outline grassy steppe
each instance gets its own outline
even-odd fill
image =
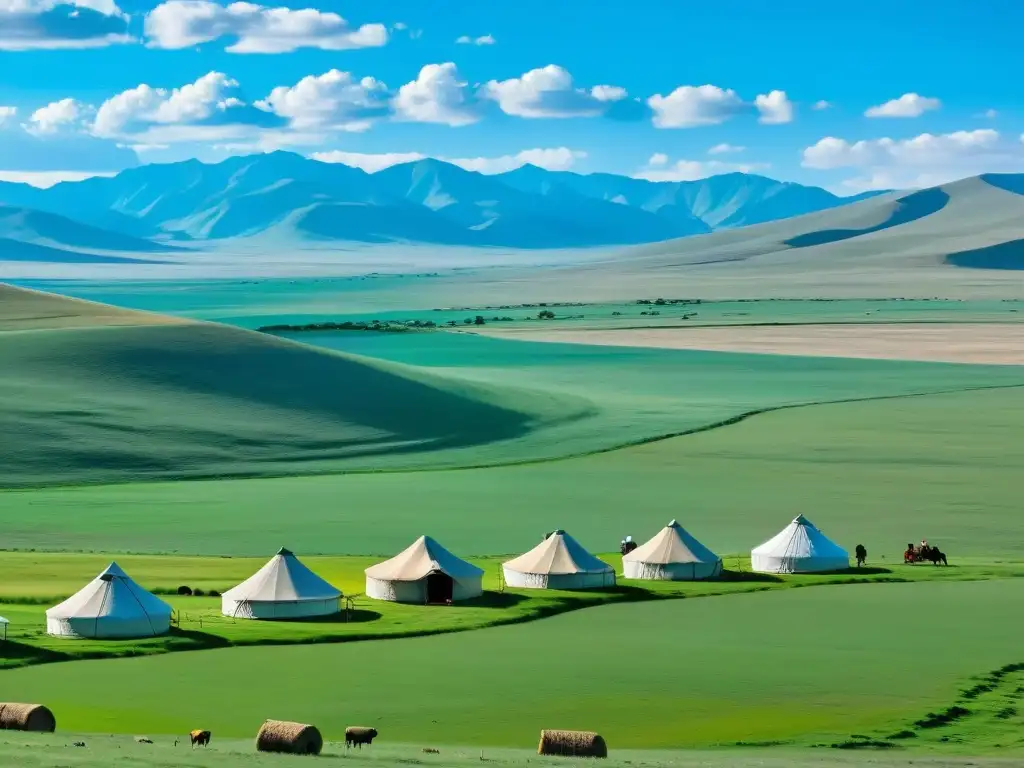
[[[884,735],[909,727],[927,711],[949,705],[965,677],[1020,660],[1021,613],[1005,609],[1024,598],[1024,580],[828,586],[704,599],[607,605],[527,624],[431,637],[336,645],[240,648],[138,658],[42,665],[0,672],[4,690],[18,699],[48,702],[66,730],[111,733],[182,733],[199,723],[224,736],[250,736],[266,716],[316,722],[328,737],[338,738],[347,723],[373,724],[391,741],[529,747],[541,727],[594,728],[620,748],[651,748],[751,741],[792,741],[805,743],[866,733]]]
[[[173,736],[155,737],[153,745],[137,744],[132,738],[63,733],[58,735],[12,734],[0,732],[0,761],[26,768],[108,768],[113,764],[127,768],[166,768],[181,766],[200,768],[239,768],[253,766],[294,766],[297,757],[254,754],[252,739],[226,739],[215,736],[210,748],[191,750],[186,745],[173,746]],[[645,768],[857,768],[867,765],[877,768],[904,768],[911,765],[920,768],[1017,768],[1020,758],[851,753],[832,750],[800,751],[783,749],[673,750],[620,750],[613,746],[609,758],[600,764],[608,768],[622,768],[639,765]],[[345,753],[343,744],[327,743],[323,755],[316,761],[365,768],[389,768],[397,764],[410,764],[441,768],[465,768],[481,765],[481,754],[488,765],[498,768],[520,768],[527,765],[547,768],[571,764],[562,759],[537,757],[535,750],[496,748],[479,749],[441,746],[439,755],[424,754],[419,746],[390,744],[378,741],[372,748]],[[84,740],[88,747],[77,750],[70,745],[76,740]]]
[[[1017,562],[993,563],[971,560],[950,568],[918,567],[878,568],[846,573],[779,577],[750,574],[749,558],[727,557],[731,571],[724,580],[705,582],[624,582],[614,590],[571,592],[512,590],[498,594],[500,558],[472,558],[485,572],[485,597],[447,609],[373,601],[363,597],[364,569],[377,559],[364,557],[310,557],[304,561],[355,601],[350,615],[291,622],[261,622],[229,619],[220,614],[220,598],[176,596],[178,585],[221,592],[248,577],[263,564],[263,559],[154,556],[122,556],[117,560],[139,583],[162,594],[177,612],[178,623],[169,636],[131,641],[71,642],[45,635],[45,609],[75,592],[109,562],[110,556],[85,554],[0,552],[0,568],[6,577],[0,586],[0,613],[10,620],[7,643],[0,646],[0,669],[51,662],[144,655],[235,646],[270,644],[332,643],[392,638],[478,629],[533,620],[605,604],[702,597],[856,582],[919,582],[1024,578],[1024,564]],[[605,555],[604,559],[621,573],[621,557]]]
[[[707,427],[753,412],[806,403],[899,396],[940,391],[1024,385],[1024,370],[1001,366],[971,366],[537,344],[440,333],[317,337],[320,346],[345,348],[327,350],[220,325],[180,322],[4,287],[0,296],[0,432],[6,439],[0,458],[0,486],[23,487],[205,477],[249,477],[331,472],[437,468],[501,464],[578,455]],[[388,360],[352,356],[352,350]]]
[[[726,428],[594,456],[533,465],[457,471],[149,484],[0,493],[3,547],[16,548],[268,556],[283,544],[302,554],[389,554],[408,544],[415,535],[429,532],[459,554],[516,553],[533,545],[543,531],[564,526],[594,551],[613,549],[625,533],[643,539],[675,517],[716,552],[743,552],[767,538],[801,511],[848,548],[863,542],[874,559],[898,557],[904,543],[926,537],[942,545],[956,563],[964,555],[1017,558],[1024,525],[1019,509],[1019,479],[1024,460],[1024,388],[800,408],[765,414]]]
[[[564,294],[552,295],[535,269],[532,280],[517,282],[515,296],[510,297],[503,280],[508,270],[464,270],[450,277],[419,275],[370,275],[346,277],[136,281],[43,280],[23,282],[39,289],[125,307],[253,328],[274,323],[300,324],[336,320],[432,320],[440,324],[453,320],[459,323],[474,315],[513,317],[519,325],[532,325],[539,308],[519,306],[519,302],[581,302],[581,288],[567,288]],[[696,298],[701,295],[688,287],[653,282],[634,290],[623,288],[610,300],[552,308],[558,317],[552,325],[571,327],[679,324],[681,316],[697,313],[684,324],[812,323],[839,322],[1007,322],[1020,318],[1021,296],[1006,299],[970,298],[973,286],[961,284],[943,295],[947,299],[899,299],[891,289],[886,298],[853,298],[814,300],[815,291],[779,293],[782,297],[805,296],[809,298],[764,298],[765,292],[750,300],[705,300],[699,305],[638,306],[637,300]],[[503,295],[493,302],[489,282]],[[862,295],[876,296],[876,289]]]

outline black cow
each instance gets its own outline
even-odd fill
[[[373,740],[379,734],[375,728],[354,726],[346,727],[345,736],[346,747],[355,746],[361,747],[364,744],[371,745]]]

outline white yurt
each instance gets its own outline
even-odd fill
[[[615,585],[615,573],[613,568],[589,553],[573,538],[561,529],[548,534],[536,548],[502,565],[506,585],[516,588],[569,589],[599,588]]]
[[[722,572],[722,560],[703,545],[673,520],[651,539],[623,557],[624,576],[630,579],[659,580],[699,580],[716,578]]]
[[[276,555],[252,576],[222,595],[222,614],[229,617],[252,619],[286,619],[330,615],[340,612],[341,592],[309,569],[289,550],[281,548]]]
[[[136,638],[161,635],[169,632],[172,610],[169,605],[142,588],[129,577],[116,563],[112,562],[104,571],[77,593],[58,605],[46,611],[48,635],[81,638]]]
[[[799,514],[789,525],[773,538],[752,550],[751,563],[753,571],[767,573],[807,573],[843,570],[850,567],[848,553],[829,539],[804,516]]]
[[[457,557],[429,536],[420,536],[414,543],[393,558],[366,569],[366,595],[371,598],[405,603],[436,604],[470,599],[482,595],[482,569]]]

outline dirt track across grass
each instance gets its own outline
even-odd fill
[[[1024,365],[1024,326],[1010,323],[975,324],[965,323],[865,324],[804,324],[785,326],[753,326],[600,330],[563,330],[485,331],[489,335],[526,340],[597,345],[703,350],[805,356],[889,359],[962,363]]]

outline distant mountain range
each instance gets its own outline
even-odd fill
[[[822,189],[737,172],[688,182],[654,182],[608,174],[583,175],[525,166],[505,174],[483,175],[432,158],[391,167],[373,174],[344,165],[323,163],[284,151],[234,158],[212,165],[195,161],[135,168],[111,177],[63,183],[44,190],[20,184],[0,184],[0,260],[17,242],[29,249],[62,248],[140,253],[174,249],[173,245],[241,238],[265,240],[267,245],[395,242],[519,248],[571,248],[649,243],[787,218],[841,206],[879,193],[842,198]]]

